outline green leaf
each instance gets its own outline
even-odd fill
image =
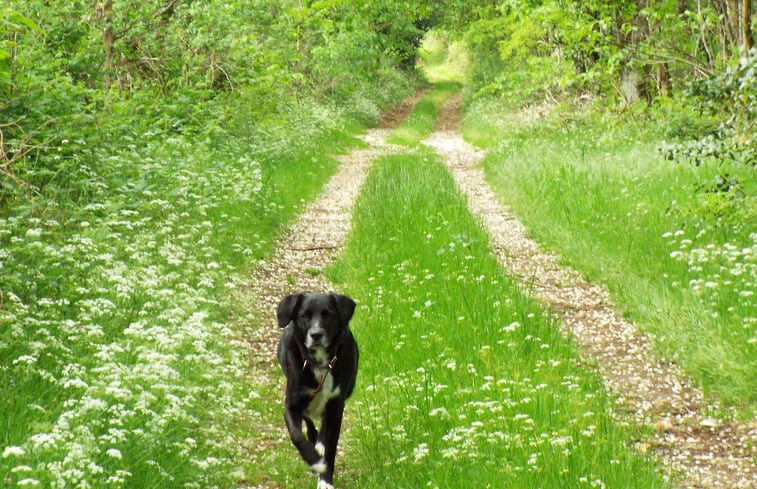
[[[44,30],[33,21],[13,10],[7,9],[6,14],[9,19],[30,29],[38,32],[44,36],[45,34]]]

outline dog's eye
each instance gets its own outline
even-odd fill
[[[312,318],[312,311],[309,309],[308,309],[303,312],[303,317],[307,318],[308,319]]]
[[[331,311],[327,309],[324,309],[321,313],[321,314],[323,318],[327,318],[331,315]]]

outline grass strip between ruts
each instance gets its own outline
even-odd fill
[[[633,427],[613,422],[612,405],[599,378],[583,369],[573,346],[560,335],[554,322],[520,292],[491,254],[486,234],[470,215],[450,176],[430,152],[388,157],[377,162],[357,202],[353,230],[342,258],[330,270],[331,278],[359,302],[353,328],[362,349],[358,389],[349,406],[352,422],[345,438],[350,462],[337,472],[358,487],[443,487],[648,488],[668,486],[655,472],[653,463],[629,448],[638,435]]]

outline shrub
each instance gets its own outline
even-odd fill
[[[704,79],[692,82],[684,94],[692,100],[693,118],[691,126],[677,126],[669,136],[677,137],[684,140],[669,143],[663,146],[662,151],[668,160],[693,162],[696,166],[709,159],[720,161],[732,161],[754,167],[757,163],[757,81],[757,50],[752,49],[747,55],[741,58],[738,65],[728,68],[724,73]]]

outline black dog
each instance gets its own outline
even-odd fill
[[[354,389],[358,364],[358,349],[348,324],[353,315],[356,303],[346,295],[332,294],[292,294],[283,299],[277,307],[277,318],[279,326],[285,329],[278,347],[278,360],[287,378],[285,406],[285,420],[293,443],[299,451],[302,457],[319,476],[318,489],[333,489],[333,473],[345,402]],[[307,440],[302,431],[302,421],[307,425]],[[314,422],[320,418],[320,431],[316,430]]]

